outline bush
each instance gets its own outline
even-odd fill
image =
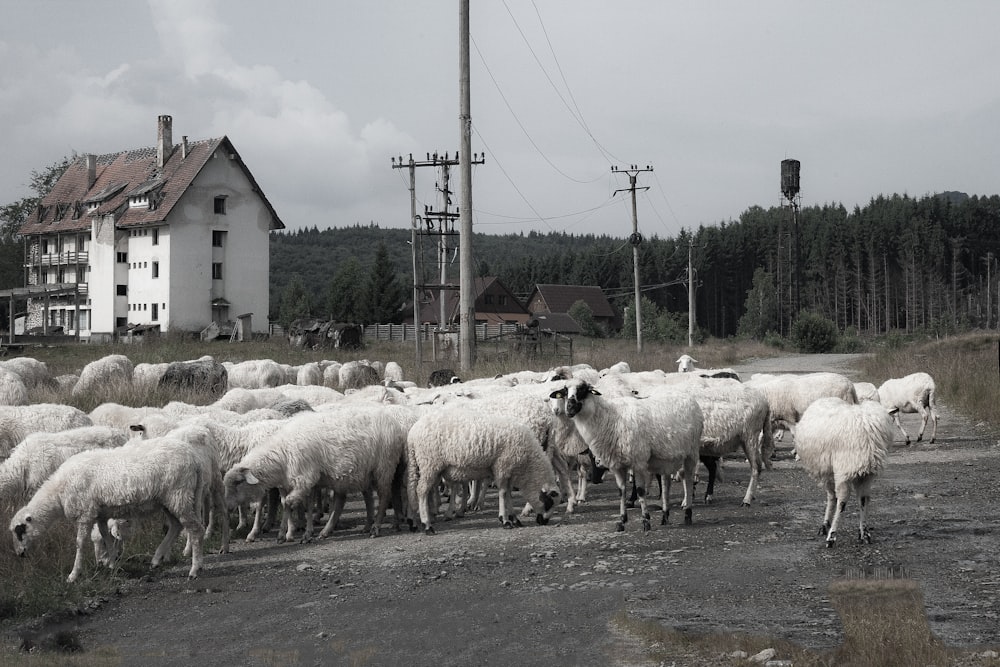
[[[809,353],[824,353],[832,351],[838,343],[838,331],[834,322],[816,313],[804,312],[793,323],[790,336],[793,343],[800,352]]]

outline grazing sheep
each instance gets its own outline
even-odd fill
[[[161,378],[167,370],[169,363],[165,362],[161,363],[139,363],[134,365],[132,379],[133,388],[140,391],[151,391],[156,388]]]
[[[339,387],[340,370],[343,365],[339,362],[332,361],[323,366],[323,385],[329,388],[338,389]]]
[[[379,385],[381,381],[378,371],[372,365],[359,361],[348,361],[341,366],[339,373],[339,387],[341,391],[346,392],[352,389],[360,389],[366,386],[375,385]]]
[[[678,470],[683,470],[684,497],[682,503],[685,514],[684,524],[692,523],[693,485],[694,475],[699,459],[699,451],[703,428],[703,416],[697,402],[685,393],[664,388],[647,398],[605,397],[594,387],[580,380],[571,380],[550,395],[550,406],[554,413],[568,415],[599,463],[612,471],[621,492],[620,515],[616,530],[622,532],[628,519],[625,490],[630,469],[635,476],[644,532],[650,530],[650,515],[646,505],[646,493],[653,475],[660,475],[663,481],[661,485],[662,525],[668,523],[670,476]]]
[[[603,378],[608,375],[619,374],[626,374],[631,372],[630,365],[624,361],[619,361],[611,366],[600,371],[599,372],[599,376]]]
[[[229,389],[238,388],[253,389],[274,387],[286,383],[286,374],[281,365],[270,359],[254,359],[236,363],[223,362],[227,372],[227,385]]]
[[[0,460],[7,458],[13,448],[28,435],[35,432],[54,432],[82,426],[89,426],[93,423],[88,415],[75,407],[58,404],[33,404],[21,406],[0,406]]]
[[[878,399],[886,409],[897,409],[893,413],[894,422],[906,439],[906,445],[911,443],[910,437],[903,428],[898,413],[920,413],[921,425],[916,441],[921,442],[929,418],[932,420],[932,433],[929,443],[935,443],[938,418],[936,406],[936,387],[932,376],[924,372],[917,372],[901,378],[886,380],[878,389]]]
[[[767,398],[770,407],[772,422],[794,433],[795,426],[807,407],[816,399],[826,397],[837,397],[849,403],[857,403],[857,395],[853,383],[843,375],[829,372],[818,372],[805,374],[754,374],[746,384],[762,391]]]
[[[28,390],[24,383],[18,375],[0,368],[0,405],[6,405],[10,406],[19,405],[26,405],[29,401]]]
[[[152,415],[157,414],[163,414],[163,410],[151,407],[133,407],[111,402],[106,402],[97,406],[89,413],[89,417],[94,425],[101,425],[126,430],[133,424],[141,423]]]
[[[865,521],[872,483],[888,459],[888,449],[892,439],[892,418],[883,406],[870,400],[854,405],[835,397],[817,399],[806,410],[798,424],[796,438],[799,460],[803,468],[826,489],[827,500],[821,534],[825,534],[827,547],[834,547],[838,524],[852,489],[857,493],[860,504],[859,541],[872,542]]]
[[[866,382],[855,382],[854,385],[858,401],[859,402],[867,400],[880,401],[877,387],[874,384]]]
[[[85,365],[72,391],[72,396],[77,397],[95,393],[106,394],[132,385],[134,366],[126,355],[114,354],[102,357]]]
[[[127,430],[104,426],[84,426],[54,433],[31,433],[13,449],[9,458],[0,465],[0,499],[28,499],[62,463],[74,454],[91,449],[120,447],[129,437]]]
[[[295,384],[301,386],[323,385],[323,370],[321,366],[318,362],[309,362],[300,366],[296,373]]]
[[[390,361],[385,364],[382,376],[384,383],[396,383],[404,381],[404,376],[402,368],[398,362]]]
[[[192,390],[220,397],[228,390],[228,373],[225,367],[210,356],[206,355],[197,360],[170,363],[158,382],[158,386],[169,389]]]
[[[675,361],[678,365],[678,373],[689,372],[694,371],[694,364],[699,362],[687,354],[683,354]]]
[[[25,555],[35,540],[57,519],[64,517],[76,525],[76,557],[67,581],[72,582],[79,576],[82,566],[84,544],[89,540],[92,528],[97,523],[112,561],[115,554],[106,523],[108,518],[162,511],[169,523],[169,529],[152,557],[152,566],[157,567],[168,554],[170,547],[183,527],[192,541],[190,579],[197,576],[202,564],[202,535],[204,531],[201,515],[206,488],[209,483],[199,457],[188,444],[168,437],[142,442],[140,446],[90,450],[75,455],[62,464],[42,485],[27,504],[16,512],[9,525],[17,555]]]
[[[404,456],[405,432],[397,421],[380,408],[358,406],[329,412],[304,413],[292,419],[265,443],[249,452],[225,474],[226,499],[231,509],[242,503],[259,499],[262,489],[277,488],[285,492],[284,502],[287,509],[305,508],[306,526],[301,541],[311,540],[313,529],[312,490],[319,483],[334,492],[334,510],[319,536],[324,539],[331,533],[341,512],[348,493],[362,493],[368,514],[366,528],[374,538],[379,534],[381,523],[393,493],[392,484]],[[377,512],[373,519],[371,493],[377,491],[379,503]],[[295,525],[289,520],[284,538],[291,541]]]
[[[417,507],[425,534],[434,534],[430,514],[430,495],[440,482],[455,483],[492,478],[498,490],[500,523],[505,529],[521,524],[508,506],[512,486],[520,488],[536,511],[536,523],[543,524],[548,522],[559,495],[552,466],[537,439],[527,427],[508,417],[482,413],[475,409],[448,406],[420,417],[407,434],[408,493],[411,509]]]
[[[38,388],[55,388],[55,382],[45,362],[40,361],[30,357],[18,357],[4,361],[0,361],[0,368],[19,376],[21,380],[29,391]]]

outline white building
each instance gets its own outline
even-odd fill
[[[157,146],[98,156],[86,155],[73,162],[19,231],[26,240],[25,265],[28,285],[77,284],[79,296],[75,304],[72,295],[30,301],[28,327],[59,327],[84,339],[107,340],[135,325],[158,326],[161,331],[199,332],[214,322],[223,326],[248,313],[255,331],[267,330],[269,306],[269,231],[285,228],[228,137],[172,144],[172,117],[159,116]]]

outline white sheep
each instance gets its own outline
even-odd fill
[[[45,362],[40,361],[30,357],[17,357],[4,361],[0,361],[0,368],[18,375],[29,391],[38,388],[54,388],[55,382]]]
[[[899,413],[920,413],[921,425],[916,441],[921,442],[929,418],[932,422],[932,433],[929,442],[935,443],[938,420],[936,405],[936,387],[932,376],[924,372],[918,372],[899,378],[886,380],[878,389],[878,399],[886,409],[897,409],[893,414],[893,421],[906,439],[906,444],[910,444],[911,440],[903,427],[899,418]]]
[[[141,423],[154,414],[162,414],[163,410],[152,407],[138,407],[128,406],[112,402],[107,402],[99,405],[90,411],[89,417],[94,425],[101,425],[126,430],[133,424]]]
[[[337,389],[339,388],[340,370],[342,366],[341,362],[332,361],[327,363],[323,367],[323,385],[330,388]]]
[[[746,384],[762,391],[768,399],[773,423],[795,433],[795,426],[807,407],[816,399],[826,397],[837,397],[849,403],[857,403],[857,397],[853,382],[843,375],[830,372],[818,372],[803,374],[754,374]]]
[[[339,377],[338,388],[345,393],[349,390],[354,389],[358,389],[370,385],[377,385],[381,383],[381,379],[377,370],[369,364],[362,361],[348,361],[342,365],[339,371]]]
[[[323,385],[323,370],[318,362],[308,362],[300,366],[297,370],[296,375],[295,384],[301,386]]]
[[[132,377],[132,382],[133,386],[136,390],[150,392],[155,390],[164,374],[169,366],[169,362],[161,363],[139,363],[134,365]]]
[[[54,432],[76,427],[93,425],[93,423],[88,415],[75,407],[58,404],[33,404],[21,406],[0,406],[0,460],[5,459],[13,448],[28,435],[35,432]]]
[[[267,443],[252,450],[225,474],[226,499],[231,509],[242,503],[258,499],[262,489],[277,488],[285,491],[284,502],[288,510],[305,506],[306,525],[301,541],[311,540],[313,529],[312,490],[320,482],[334,493],[334,510],[319,536],[323,539],[332,533],[348,493],[361,493],[365,501],[367,513],[367,529],[373,537],[378,535],[384,515],[393,494],[392,485],[404,455],[405,433],[397,421],[380,408],[371,406],[357,406],[329,412],[303,413],[293,418],[271,436]],[[372,491],[378,492],[378,512],[372,517]],[[292,540],[294,524],[288,521],[284,539]]]
[[[0,465],[0,499],[28,499],[62,463],[74,454],[91,449],[120,447],[128,438],[128,431],[106,426],[84,426],[54,433],[31,433],[12,450],[10,457]]]
[[[26,405],[29,401],[28,391],[26,386],[18,374],[0,368],[0,405]]]
[[[876,402],[866,401],[860,404],[850,404],[838,398],[821,398],[813,402],[801,417],[796,430],[796,444],[801,466],[826,489],[827,500],[821,534],[825,534],[827,547],[834,547],[838,524],[852,489],[856,492],[860,503],[859,541],[872,542],[865,520],[872,484],[886,462],[892,437],[892,419],[886,409]]]
[[[254,359],[237,363],[223,362],[228,374],[228,388],[242,388],[251,389],[273,387],[286,383],[286,372],[278,363],[270,359]]]
[[[857,398],[859,403],[862,401],[868,400],[879,401],[878,389],[874,384],[867,382],[855,382],[854,385]]]
[[[72,390],[72,395],[76,397],[94,393],[106,394],[110,391],[120,390],[132,386],[134,366],[131,360],[127,356],[119,354],[113,354],[102,357],[86,364]]]
[[[411,510],[416,506],[425,533],[434,534],[430,513],[430,495],[440,482],[453,483],[492,478],[498,490],[499,520],[503,527],[510,528],[520,523],[508,506],[512,487],[517,486],[536,510],[536,523],[548,523],[559,495],[552,466],[537,439],[529,429],[512,418],[489,414],[464,407],[447,406],[420,417],[407,434],[408,494]]]
[[[610,374],[615,374],[630,373],[631,371],[630,365],[624,361],[619,361],[609,367],[599,371],[599,376],[602,378]]]
[[[403,382],[404,380],[404,376],[402,368],[398,362],[390,361],[385,363],[382,377],[385,384]]]
[[[699,362],[687,354],[683,354],[675,361],[678,365],[678,373],[690,372],[694,370],[694,364]]]
[[[703,417],[697,402],[685,393],[664,388],[647,398],[605,397],[594,387],[580,380],[571,380],[550,395],[552,412],[569,416],[599,463],[613,472],[621,494],[620,517],[615,529],[622,532],[627,521],[626,496],[625,490],[630,469],[635,477],[644,531],[650,530],[650,515],[646,505],[646,492],[654,475],[661,475],[662,526],[668,523],[670,476],[679,470],[683,471],[684,497],[681,505],[685,512],[684,524],[692,523],[693,487],[694,474],[699,461],[699,450],[703,427]]]
[[[292,399],[304,400],[315,409],[321,405],[341,401],[345,395],[333,388],[319,385],[282,385],[276,388],[287,398]]]
[[[157,567],[168,554],[170,547],[183,527],[192,543],[192,564],[188,577],[197,577],[202,563],[202,535],[204,531],[201,515],[206,488],[210,484],[198,455],[187,443],[167,437],[145,441],[138,446],[90,450],[75,455],[62,464],[42,485],[27,504],[16,512],[9,525],[17,555],[25,555],[35,540],[57,519],[65,518],[76,524],[76,557],[67,581],[74,582],[82,570],[83,550],[94,524],[98,525],[111,561],[115,559],[115,548],[107,529],[107,518],[162,511],[169,523],[168,531],[153,555],[152,566]]]

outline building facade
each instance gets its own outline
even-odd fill
[[[214,323],[224,325],[250,313],[253,330],[267,331],[269,304],[269,232],[285,228],[228,137],[173,143],[171,116],[158,117],[156,146],[104,155],[84,155],[71,164],[19,231],[26,242],[25,268],[27,285],[76,284],[79,296],[36,299],[30,301],[27,327],[58,326],[85,339],[108,340],[133,326],[158,327],[162,331],[196,332]]]

